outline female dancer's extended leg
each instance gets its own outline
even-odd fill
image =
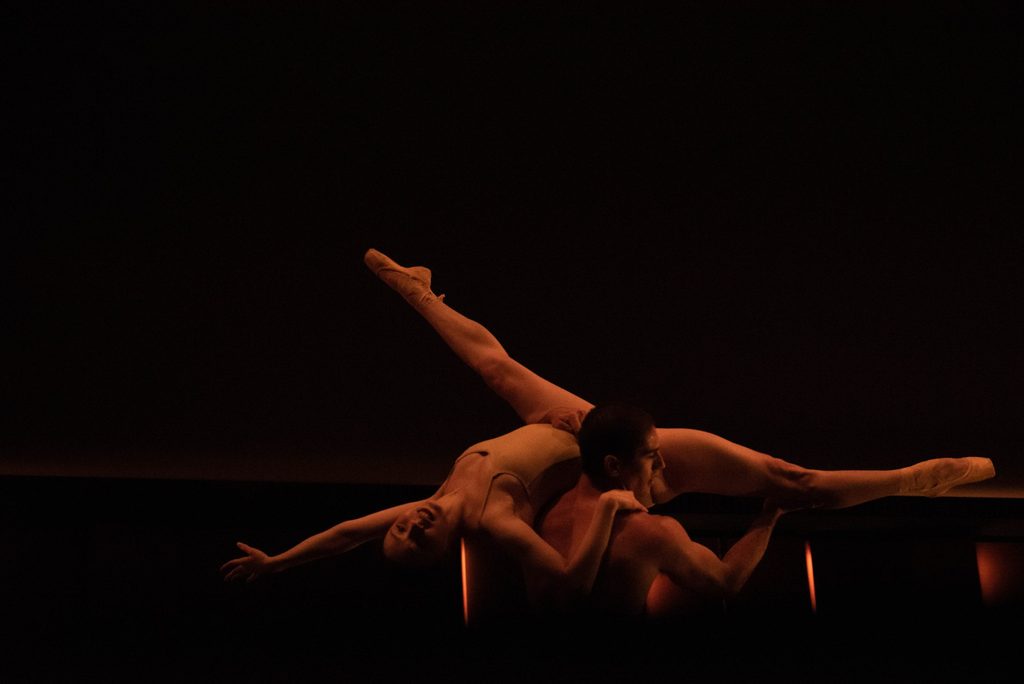
[[[931,459],[903,468],[888,470],[813,470],[761,453],[700,430],[673,428],[658,428],[661,451],[664,462],[663,479],[654,493],[656,502],[665,502],[684,492],[776,498],[793,507],[841,508],[896,494],[938,496],[954,486],[987,479],[995,474],[990,459],[973,457]],[[423,267],[404,268],[373,248],[363,257],[368,267],[397,292],[433,327],[449,347],[486,382],[496,394],[510,404],[525,423],[541,422],[554,412],[561,416],[589,411],[594,405],[542,378],[511,358],[497,339],[481,324],[452,309],[430,290],[431,271]]]
[[[699,430],[658,428],[661,449],[666,465],[663,474],[664,489],[655,492],[655,501],[665,502],[686,491],[739,496],[758,496],[775,498],[793,507],[844,508],[888,496],[911,495],[938,496],[954,486],[985,479],[995,474],[990,459],[973,457],[929,459],[904,468],[885,470],[819,470],[805,468],[731,442],[719,436]]]
[[[511,406],[526,424],[542,422],[548,412],[557,407],[572,411],[586,412],[593,408],[592,404],[544,379],[513,359],[489,330],[446,305],[442,296],[435,295],[430,289],[431,271],[423,267],[403,268],[377,250],[370,249],[364,256],[365,263],[382,280],[402,296],[434,329],[459,358],[475,371],[494,392]]]

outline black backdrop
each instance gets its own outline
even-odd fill
[[[1021,78],[1020,15],[1014,3],[677,3],[671,12],[636,3],[197,2],[76,4],[30,2],[14,8],[10,61],[12,214],[4,293],[8,338],[2,465],[7,473],[428,484],[439,481],[462,447],[517,425],[517,420],[360,261],[366,247],[377,247],[405,263],[426,263],[451,304],[488,325],[517,359],[591,401],[624,397],[647,406],[661,424],[702,428],[813,467],[891,467],[932,455],[981,453],[996,458],[1001,477],[978,492],[1008,491],[1024,482],[1018,400],[1021,374],[1020,112],[1010,99]]]

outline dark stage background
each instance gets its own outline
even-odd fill
[[[1020,15],[1013,3],[680,3],[671,11],[630,4],[177,2],[149,4],[24,3],[13,11],[20,34],[14,44],[14,207],[4,301],[9,343],[2,467],[9,474],[80,475],[437,484],[461,449],[519,422],[360,261],[365,248],[377,247],[403,263],[426,263],[451,305],[488,325],[522,363],[593,402],[622,397],[647,406],[662,425],[703,428],[761,450],[815,467],[896,467],[929,456],[979,454],[993,457],[1000,475],[976,493],[1002,495],[1024,484],[1019,394],[1021,367],[1020,111],[1010,100],[1021,74]]]
[[[957,491],[977,499],[882,501],[834,518],[803,514],[781,531],[754,589],[805,611],[799,554],[808,533],[834,544],[834,583],[849,579],[845,597],[885,623],[895,597],[855,560],[910,553],[899,587],[914,586],[940,613],[952,578],[976,592],[973,539],[1019,540],[1024,472],[1020,393],[1022,376],[1020,134],[1021,15],[1012,2],[676,2],[670,11],[641,3],[210,2],[10,4],[7,50],[8,216],[2,273],[7,356],[0,444],[5,642],[22,637],[40,652],[19,671],[25,681],[95,677],[179,681],[294,680],[315,656],[330,679],[344,660],[350,681],[383,681],[445,671],[447,651],[430,648],[460,622],[452,573],[398,578],[369,547],[251,588],[223,587],[216,569],[240,538],[276,551],[334,522],[432,490],[464,447],[520,424],[407,306],[362,266],[362,252],[374,246],[403,263],[429,265],[449,304],[488,326],[521,363],[593,402],[624,398],[648,407],[661,425],[699,428],[813,468],[890,468],[937,455],[986,455],[996,461],[996,479]],[[886,678],[885,659],[846,667],[860,655],[839,632],[810,627],[793,650],[780,629],[755,660],[737,659],[730,646],[760,643],[769,620],[704,652],[708,672],[814,681]],[[721,543],[744,529],[751,505],[696,498],[681,502],[689,528]],[[952,620],[925,660],[936,678],[971,671],[974,643],[957,642]],[[534,673],[528,660],[490,673],[503,682],[579,674],[577,660]],[[492,652],[469,640],[464,676],[474,679]],[[904,622],[889,622],[906,671],[916,672],[918,653],[898,647]],[[588,676],[634,677],[633,661],[618,661]],[[414,618],[414,629],[392,632],[394,615]],[[290,635],[306,644],[282,655],[279,643]],[[909,552],[939,537],[947,547]],[[806,661],[807,645],[831,645]],[[189,640],[191,660],[174,646]]]

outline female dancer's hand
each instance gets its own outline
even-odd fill
[[[569,432],[574,435],[578,434],[583,418],[586,416],[587,410],[564,407],[554,407],[547,412],[540,420],[541,423],[548,423],[557,428]]]
[[[618,489],[613,489],[601,493],[600,498],[603,501],[608,501],[609,505],[613,506],[616,511],[640,511],[647,512],[648,508],[641,503],[630,490]]]
[[[248,555],[228,561],[220,568],[221,572],[225,572],[224,581],[244,580],[250,582],[265,574],[272,572],[271,564],[266,553],[240,542],[236,542],[237,547]]]

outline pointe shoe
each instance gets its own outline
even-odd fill
[[[942,495],[954,487],[988,479],[996,475],[992,459],[981,457],[931,459],[903,469],[899,494],[905,496],[926,496],[933,497]]]
[[[364,262],[377,276],[394,290],[410,301],[422,302],[443,300],[444,295],[438,296],[430,290],[431,278],[431,270],[423,266],[403,267],[379,251],[371,248],[364,255]]]

